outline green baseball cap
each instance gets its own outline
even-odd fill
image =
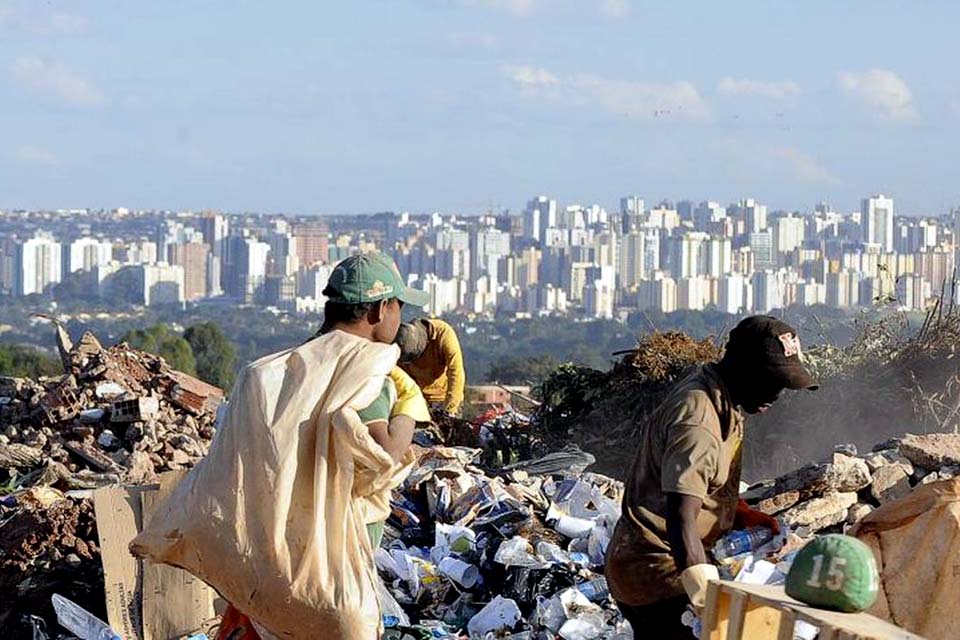
[[[427,292],[407,287],[394,261],[388,256],[379,252],[371,252],[348,257],[336,265],[323,292],[331,302],[345,304],[361,304],[396,298],[406,304],[419,307],[427,306],[430,297]]]

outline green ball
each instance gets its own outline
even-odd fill
[[[840,534],[829,534],[815,538],[798,552],[788,573],[785,590],[788,595],[800,601],[817,607],[845,612],[857,612],[869,608],[877,598],[879,583],[879,576],[874,555],[866,544],[856,538]]]

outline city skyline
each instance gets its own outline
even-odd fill
[[[952,3],[870,3],[868,12],[830,3],[796,6],[758,2],[687,6],[620,0],[580,3],[569,0],[404,0],[393,3],[359,2],[328,6],[293,1],[279,8],[240,3],[80,3],[1,0],[0,10],[0,175],[0,208],[126,207],[343,214],[384,210],[480,212],[523,203],[530,193],[552,193],[561,184],[565,201],[614,205],[604,194],[627,193],[735,202],[747,194],[784,210],[810,211],[821,199],[851,209],[863,193],[893,193],[902,214],[941,214],[960,202],[950,156],[960,140],[960,73],[947,64],[960,7]]]
[[[809,213],[773,211],[764,203],[750,197],[725,206],[713,201],[648,204],[641,195],[625,195],[613,211],[598,205],[565,204],[545,194],[529,199],[521,214],[494,213],[475,217],[386,213],[360,218],[345,216],[322,219],[281,215],[232,215],[215,212],[98,211],[80,215],[0,211],[0,292],[14,296],[47,295],[69,299],[120,301],[144,307],[212,302],[266,307],[292,313],[319,313],[325,306],[324,288],[336,263],[351,255],[380,249],[393,257],[410,285],[426,290],[429,300],[423,310],[434,316],[464,312],[487,318],[555,315],[626,321],[635,312],[716,309],[727,313],[766,312],[795,305],[846,308],[887,305],[923,312],[944,295],[958,296],[953,284],[960,251],[960,208],[936,217],[898,217],[894,198],[876,194],[862,198],[858,211],[842,212],[822,203]]]

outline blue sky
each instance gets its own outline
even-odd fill
[[[960,66],[955,63],[960,2],[641,2],[637,0],[385,0],[379,2],[107,1],[0,0],[0,207],[130,207],[309,213],[356,213],[385,210],[478,212],[490,205],[518,210],[534,195],[547,192],[565,203],[598,203],[614,209],[620,195],[635,193],[654,203],[662,198],[730,201],[750,196],[777,208],[808,210],[822,198],[847,211],[872,192],[891,194],[901,213],[938,214],[960,203],[957,156],[960,140]]]

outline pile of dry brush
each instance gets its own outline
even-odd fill
[[[960,422],[960,358],[954,358],[960,345],[960,310],[939,305],[930,310],[920,330],[911,329],[904,314],[892,313],[879,320],[857,322],[857,338],[843,348],[827,343],[805,351],[805,360],[822,385],[817,392],[786,392],[769,412],[748,419],[744,475],[749,481],[776,476],[810,462],[837,444],[850,443],[870,449],[871,444],[906,433],[954,432]],[[643,338],[607,372],[571,364],[562,365],[547,378],[538,390],[543,403],[533,419],[546,438],[559,442],[574,442],[597,457],[596,471],[622,478],[634,454],[637,431],[678,380],[699,364],[716,360],[722,351],[717,340],[694,340],[681,332],[655,332]]]

